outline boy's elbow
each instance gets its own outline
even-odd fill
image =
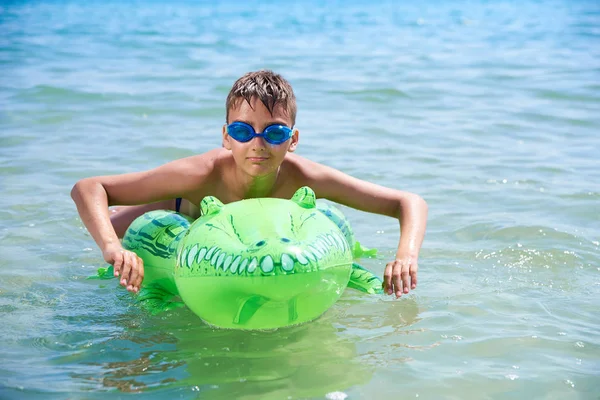
[[[420,196],[415,194],[415,199],[414,201],[418,210],[420,210],[421,215],[426,219],[428,214],[428,205],[426,201]]]
[[[416,200],[415,200],[421,209],[426,213],[428,212],[428,205],[424,198],[418,195],[414,195],[416,196]]]
[[[428,211],[428,205],[426,201],[419,195],[413,193],[409,193],[401,202],[400,207],[398,214],[401,215],[403,209],[409,209],[418,212],[423,215],[427,215]]]
[[[80,196],[82,183],[85,180],[78,180],[72,188],[70,192],[70,195],[73,201],[77,202],[77,201]]]
[[[71,197],[76,204],[80,198],[81,199],[83,193],[90,193],[92,189],[96,183],[93,178],[85,178],[76,182],[72,188],[70,193]]]

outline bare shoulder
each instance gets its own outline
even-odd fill
[[[298,181],[299,184],[304,185],[314,185],[321,181],[330,179],[338,174],[345,175],[341,172],[333,168],[290,152],[285,159],[284,164],[291,178]]]
[[[223,161],[229,158],[230,156],[226,150],[221,148],[217,148],[201,154],[179,159],[165,164],[165,167],[176,170],[184,170],[187,174],[194,175],[209,175],[223,164]]]
[[[221,181],[227,166],[234,162],[230,152],[222,148],[217,148],[204,153],[173,161],[173,162],[165,165],[165,168],[170,164],[173,172],[172,177],[176,177],[181,181],[180,190],[178,197],[183,197],[197,202],[206,195],[214,192],[222,183]]]
[[[304,157],[298,155],[293,153],[288,153],[285,158],[284,165],[287,171],[295,177],[301,179],[310,179],[319,175],[331,168],[324,165]]]
[[[104,188],[108,195],[110,205],[130,205],[143,204],[186,196],[210,185],[216,175],[214,170],[218,169],[219,161],[227,156],[221,149],[215,149],[202,154],[175,160],[146,171],[100,177],[96,179]]]
[[[317,196],[330,199],[335,201],[331,191],[335,187],[345,186],[347,187],[351,186],[348,180],[352,180],[353,178],[333,168],[301,156],[289,152],[286,157],[282,166],[285,172],[282,177],[284,181],[282,185],[285,189],[282,193],[283,197],[288,196],[300,187],[305,186],[311,187],[315,192]]]
[[[325,198],[350,207],[376,213],[387,215],[395,215],[399,197],[403,196],[402,192],[369,182],[350,175],[329,166],[295,155],[291,155],[285,159],[289,164],[297,186],[311,186],[318,198]]]

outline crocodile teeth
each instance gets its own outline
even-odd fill
[[[187,254],[186,260],[186,264],[189,269],[193,264],[193,263],[198,251],[198,247],[199,247],[196,243],[190,250]]]
[[[180,267],[184,266],[183,265],[183,260],[185,251],[182,248],[182,250],[178,255],[177,262]]]
[[[219,254],[221,251],[220,249],[216,249],[218,250],[214,252],[212,257],[210,261],[210,263],[212,266],[216,266],[216,264]]]
[[[249,261],[248,259],[243,259],[241,265],[239,267],[238,274],[242,274],[244,272]]]
[[[204,247],[197,253],[196,263],[200,264],[200,263],[206,254],[207,253],[207,249],[208,248]]]
[[[340,239],[345,249],[350,250],[351,250],[351,246],[350,244],[344,235],[340,235]]]
[[[281,262],[283,270],[288,272],[293,270],[294,268],[294,259],[289,255],[284,253],[281,257]]]
[[[219,256],[216,263],[215,267],[216,269],[220,268],[223,263],[224,260],[226,256],[226,253],[222,252]]]
[[[320,253],[323,253],[323,241],[321,237],[318,237],[316,240],[311,243],[312,245],[313,246],[318,249]]]
[[[300,264],[305,265],[309,263],[308,259],[299,251],[295,254],[297,259]],[[283,260],[282,262],[283,265]],[[283,255],[282,258],[283,259]]]
[[[317,242],[317,246],[323,255],[327,254],[328,250],[328,246],[329,247],[327,243],[324,239],[322,239]]]
[[[236,273],[241,260],[241,256],[238,255],[233,261],[230,268],[230,272],[232,273]]]
[[[337,239],[336,236],[329,234],[327,236],[332,244],[332,246],[334,246],[338,249],[340,249],[340,244]]]
[[[234,256],[230,255],[225,259],[223,266],[223,270],[226,271],[232,263],[233,257]]]
[[[261,269],[264,273],[269,273],[273,271],[274,265],[273,260],[271,256],[267,255],[262,260],[260,265]]]
[[[257,257],[253,258],[247,268],[247,272],[249,273],[253,273],[257,267],[258,266],[258,262],[256,258]]]
[[[317,261],[317,257],[311,252],[307,250],[306,249],[303,253],[307,258],[308,259],[312,260],[313,262]]]
[[[205,260],[210,260],[214,251],[217,250],[217,246],[212,246],[208,251],[205,256]]]
[[[338,242],[343,251],[344,250],[347,248],[346,244],[346,240],[342,235],[338,234],[336,235],[333,236],[335,237]]]
[[[329,245],[329,247],[333,247],[337,248],[338,247],[338,243],[331,234],[328,234],[324,236],[326,241]]]
[[[342,244],[345,249],[349,249],[350,248],[349,244],[344,235],[340,234],[339,237]]]
[[[323,255],[322,254],[320,250],[314,245],[309,245],[309,247],[317,258],[317,259],[321,259]]]

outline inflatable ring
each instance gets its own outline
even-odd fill
[[[196,220],[172,211],[152,211],[137,218],[128,229],[123,239],[123,247],[134,252],[143,259],[145,267],[144,283],[138,298],[155,311],[181,306],[172,299],[178,295],[186,306],[208,324],[223,328],[244,329],[271,329],[303,323],[318,318],[337,301],[348,286],[370,293],[381,293],[381,281],[370,272],[353,262],[354,256],[364,254],[365,250],[356,242],[348,221],[339,210],[329,205],[317,203],[312,189],[304,186],[296,192],[291,200],[268,198],[243,200],[225,205],[212,195],[204,198],[200,205],[202,216]]]

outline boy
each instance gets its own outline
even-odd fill
[[[92,177],[80,180],[73,188],[71,194],[83,222],[100,248],[106,261],[114,266],[115,276],[121,275],[120,283],[132,292],[138,292],[144,276],[143,261],[133,252],[124,250],[119,239],[133,219],[149,210],[164,208],[183,212],[195,218],[200,215],[196,205],[207,195],[217,196],[224,204],[248,198],[272,197],[289,199],[299,187],[310,186],[318,198],[324,198],[356,209],[398,218],[401,226],[401,235],[395,260],[387,263],[384,274],[384,291],[399,297],[417,286],[418,254],[424,237],[427,215],[427,205],[421,197],[411,193],[394,190],[354,178],[334,169],[293,154],[298,144],[299,132],[294,128],[296,113],[296,100],[291,86],[283,77],[270,71],[263,70],[246,74],[234,83],[226,102],[226,125],[222,126],[223,147],[198,155],[174,161],[148,171],[111,176]],[[122,207],[110,217],[108,207],[116,204],[135,207]]]

